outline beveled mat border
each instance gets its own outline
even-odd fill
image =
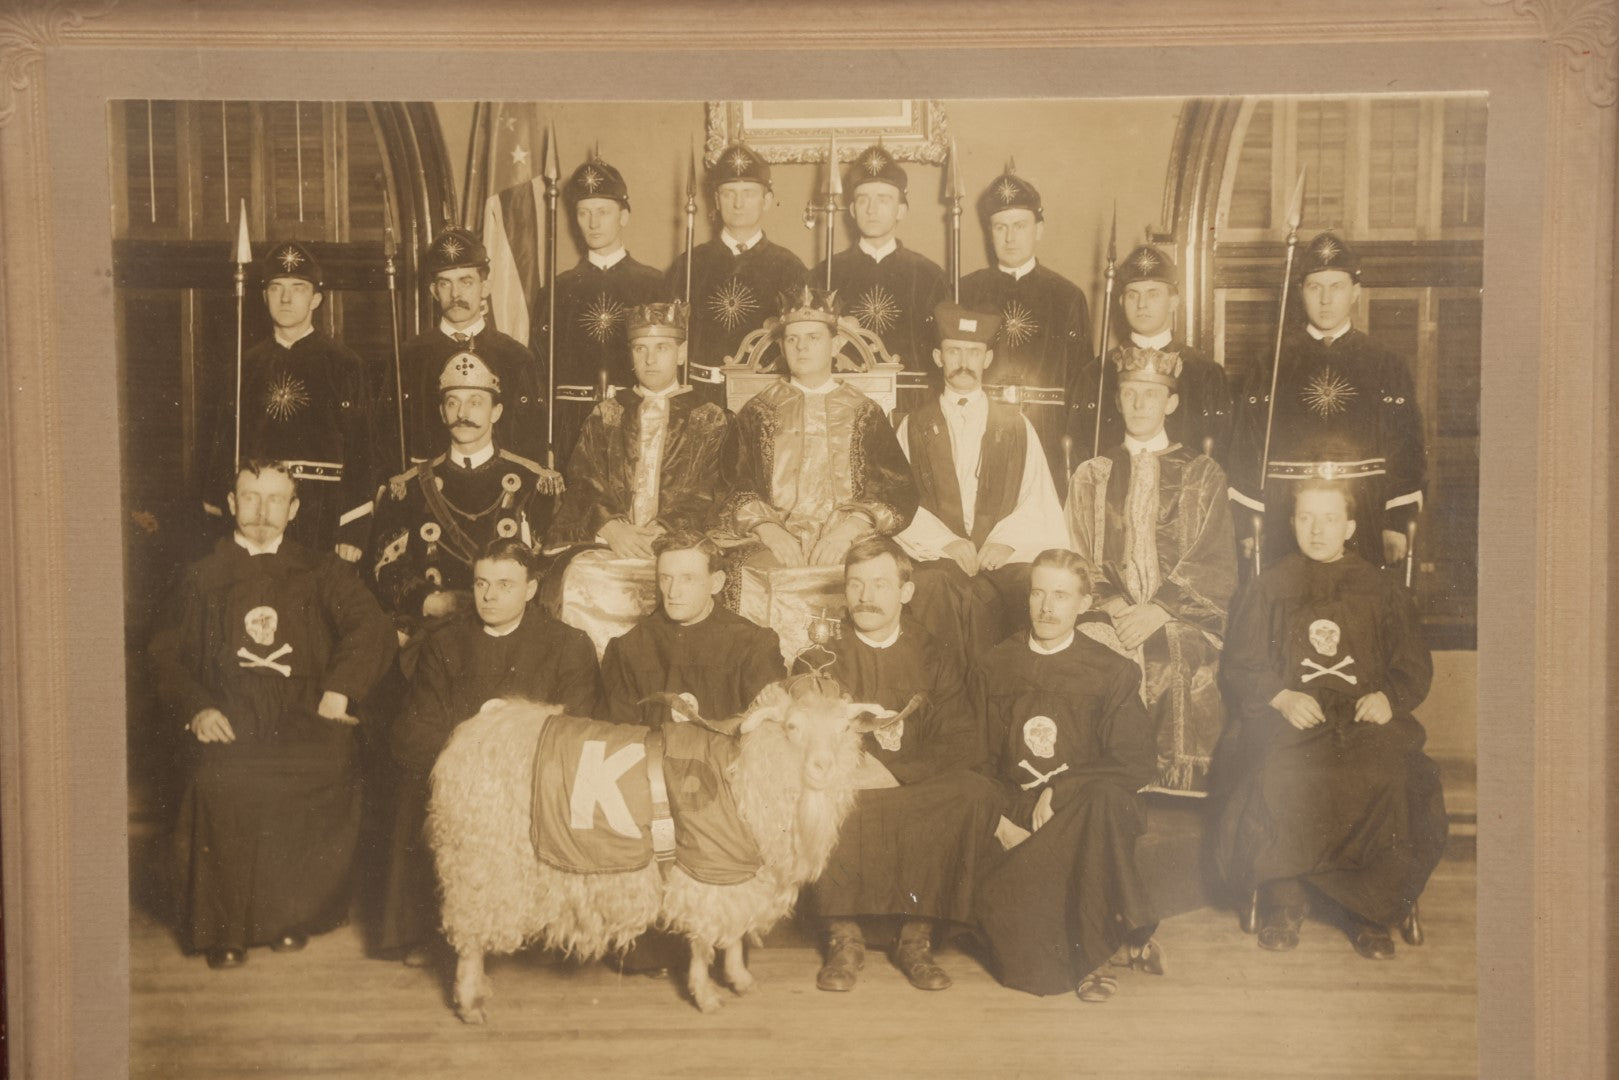
[[[270,20],[248,4],[36,4],[26,17],[0,13],[0,183],[6,404],[0,626],[3,667],[0,779],[12,1061],[19,1076],[120,1076],[127,1068],[127,905],[124,790],[118,440],[104,100],[114,97],[457,99],[715,99],[770,96],[1102,96],[1486,89],[1491,92],[1482,446],[1480,678],[1480,1062],[1488,1075],[1602,1076],[1605,1061],[1604,736],[1608,363],[1611,358],[1614,173],[1611,9],[1600,0],[1427,3],[1366,0],[1346,19],[1342,6],[1310,0],[1287,5],[1285,25],[1249,3],[1047,3],[888,5],[880,15],[845,4],[806,10],[723,5],[738,52],[713,52],[701,5],[597,3],[582,11],[489,3],[471,28],[436,11],[401,17],[393,4],[321,5],[299,0]],[[859,15],[868,48],[810,53],[807,42],[844,42]]]

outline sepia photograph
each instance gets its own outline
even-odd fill
[[[248,1077],[457,1075],[1428,1077],[1605,1075],[1609,1048],[1609,539],[1616,75],[1611,15],[1592,2],[1374,0],[1353,14],[1310,0],[1289,14],[1163,0],[1131,13],[1104,3],[805,11],[796,37],[765,12],[692,3],[442,9],[302,4],[271,23],[242,5],[29,1],[0,24],[0,219],[7,397],[0,749],[5,1061],[15,1076]]]

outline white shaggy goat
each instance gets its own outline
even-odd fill
[[[693,1001],[704,1013],[719,1009],[722,1000],[709,974],[716,948],[723,953],[724,978],[739,995],[754,985],[741,949],[744,938],[767,930],[793,909],[800,887],[821,874],[853,799],[861,762],[860,732],[895,721],[894,714],[851,702],[828,680],[805,678],[768,685],[744,714],[716,727],[741,740],[727,780],[740,817],[757,844],[762,867],[750,880],[728,885],[706,884],[671,864],[665,873],[654,861],[637,871],[575,875],[539,860],[531,835],[534,772],[541,731],[561,708],[522,701],[493,701],[457,728],[433,770],[427,830],[440,882],[444,931],[457,956],[455,1007],[463,1022],[482,1023],[490,985],[484,973],[484,955],[512,952],[536,942],[588,960],[625,947],[653,924],[687,935],[692,947],[688,985]]]

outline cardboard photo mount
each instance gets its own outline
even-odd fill
[[[0,475],[0,775],[8,1058],[17,1077],[114,1077],[127,1072],[128,894],[125,791],[118,360],[113,316],[106,103],[111,98],[459,100],[1033,97],[1484,91],[1490,94],[1482,405],[1479,664],[1479,1058],[1484,1075],[1603,1076],[1610,1062],[1608,673],[1615,667],[1608,583],[1615,299],[1616,17],[1611,0],[1377,0],[1259,5],[1240,1],[947,3],[827,4],[792,9],[687,2],[483,3],[477,13],[383,2],[263,4],[21,0],[0,13],[0,200],[5,466]]]

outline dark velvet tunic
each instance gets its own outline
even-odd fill
[[[796,293],[808,277],[807,269],[796,254],[762,236],[738,256],[719,238],[695,247],[692,257],[691,314],[688,341],[688,363],[710,369],[717,368],[736,354],[742,338],[779,313],[783,295]],[[685,299],[685,258],[681,253],[666,274],[666,292],[675,299]]]
[[[544,462],[546,445],[545,375],[538,359],[525,345],[490,327],[462,342],[443,332],[442,326],[436,326],[407,341],[400,349],[408,452],[412,462],[419,462],[442,452],[447,434],[440,413],[438,384],[444,365],[459,352],[470,351],[482,358],[500,380],[503,412],[494,429],[496,442],[522,456]],[[384,442],[391,447],[397,445],[396,418],[390,407],[377,423],[388,428]],[[391,402],[394,388],[390,380],[385,395]]]
[[[777,634],[717,605],[709,616],[693,626],[684,626],[669,619],[660,609],[628,632],[608,642],[602,662],[605,707],[600,718],[620,723],[660,723],[670,715],[666,705],[640,702],[658,693],[689,693],[697,699],[700,715],[715,722],[743,713],[763,687],[785,675]]]
[[[916,406],[937,391],[932,351],[939,345],[933,315],[936,305],[950,295],[949,281],[943,270],[931,260],[899,243],[895,250],[878,262],[856,244],[835,254],[831,260],[832,288],[838,295],[845,315],[856,317],[862,327],[877,333],[888,352],[904,365],[898,406],[905,410]],[[826,265],[823,261],[808,279],[818,288],[825,283]]]

